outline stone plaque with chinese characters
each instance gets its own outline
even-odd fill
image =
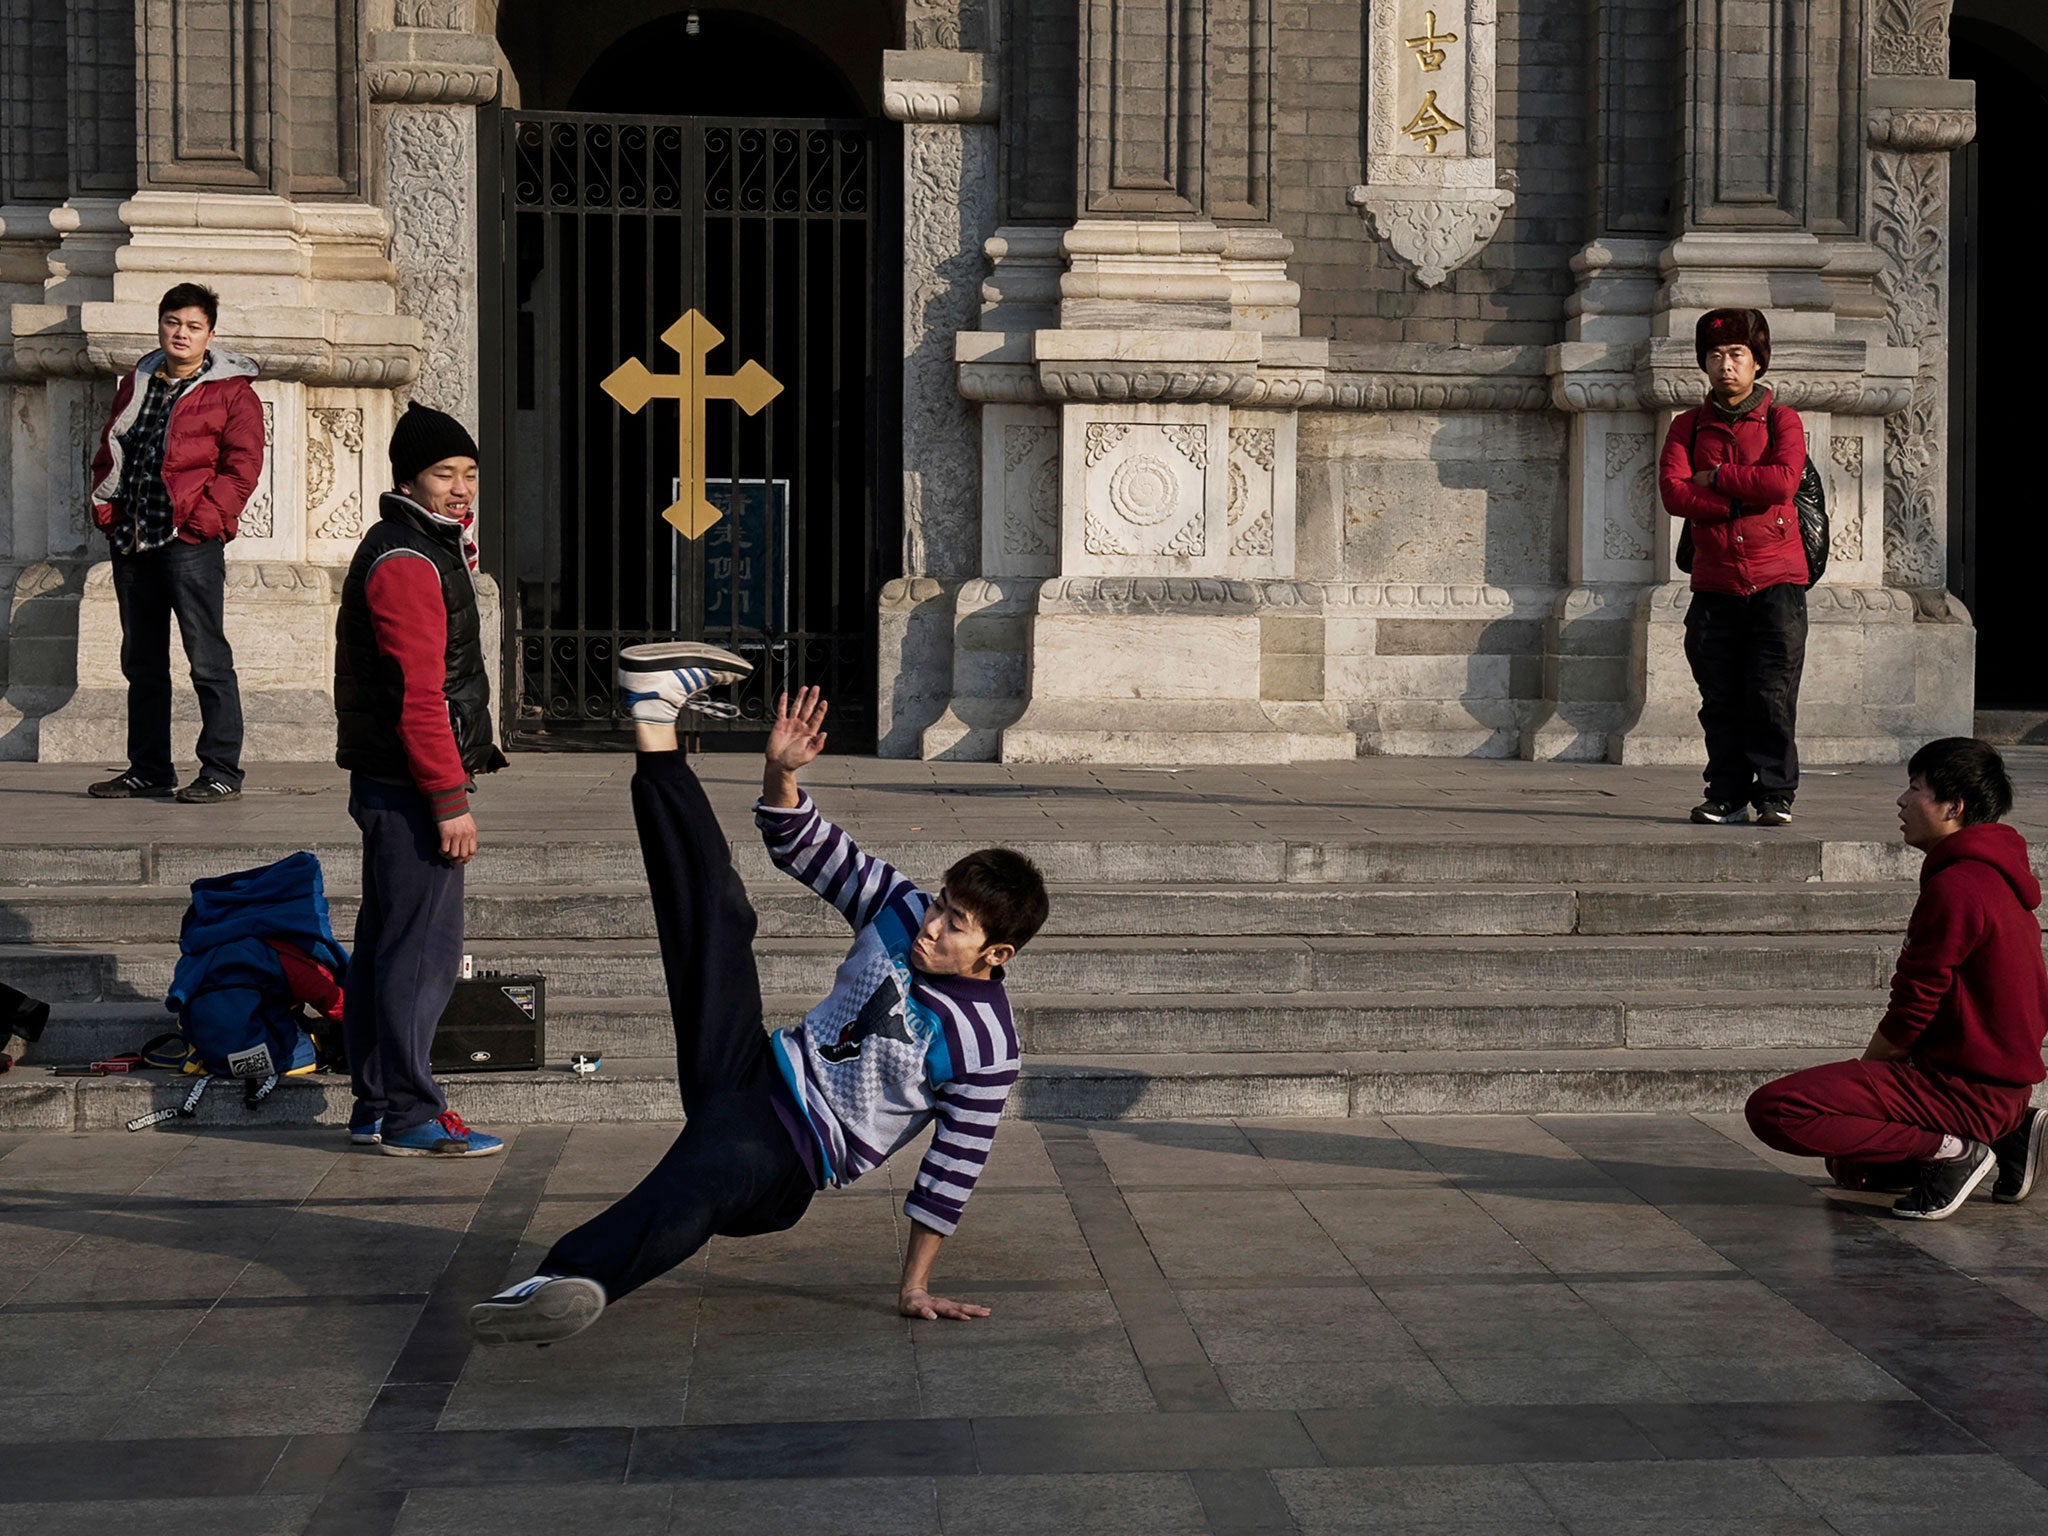
[[[1372,0],[1369,13],[1366,184],[1353,189],[1351,202],[1365,211],[1374,230],[1425,286],[1436,286],[1491,238],[1513,196],[1499,187],[1494,145],[1497,0]]]
[[[1448,0],[1443,4],[1418,4],[1405,0],[1397,9],[1405,66],[1398,71],[1399,87],[1395,113],[1401,120],[1393,150],[1401,156],[1441,156],[1460,160],[1469,154],[1467,90],[1470,41],[1455,24],[1463,8]]]

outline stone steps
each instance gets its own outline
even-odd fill
[[[1077,1117],[1734,1107],[1758,1081],[1792,1067],[1853,1052],[1869,1036],[1915,891],[1918,856],[1893,846],[1679,828],[1654,843],[1388,839],[1135,841],[1022,839],[1055,884],[1053,920],[1010,973],[1028,1065],[1018,1101],[1028,1113]],[[549,1070],[453,1078],[450,1102],[476,1123],[676,1117],[671,1030],[639,851],[631,841],[544,841],[485,849],[469,873],[468,947],[482,970],[543,972],[550,982]],[[171,1022],[162,1008],[191,879],[263,863],[294,850],[242,842],[160,842],[0,848],[0,978],[57,1005],[46,1037],[0,1085],[0,1128],[112,1126],[188,1091],[158,1074],[130,1080],[50,1078],[36,1064],[86,1061],[134,1048]],[[750,837],[733,846],[762,923],[755,951],[771,1028],[795,1022],[828,988],[846,942],[840,918],[775,870]],[[232,1083],[209,1090],[201,1121],[225,1126],[344,1118],[345,1084],[317,1078],[289,1081],[257,1115],[246,1115]],[[357,850],[320,846],[339,933],[353,929]],[[888,850],[927,883],[972,844],[915,837]],[[606,1068],[587,1082],[559,1066],[574,1050],[601,1053]]]
[[[1610,935],[1900,932],[1911,910],[1914,888],[1895,884],[1809,882],[1705,886],[1419,886],[1278,884],[1209,886],[1177,884],[1055,887],[1045,937]],[[183,887],[0,887],[0,944],[175,944],[189,899]],[[465,925],[471,941],[605,940],[653,934],[652,908],[642,883],[553,890],[514,886],[472,886],[465,895]],[[836,937],[845,933],[844,919],[810,893],[785,880],[750,893],[764,937]],[[345,940],[356,922],[357,892],[329,891],[334,927]]]
[[[1035,858],[1050,883],[1090,884],[1642,885],[1787,884],[1817,881],[1913,882],[1920,856],[1899,844],[1760,835],[1753,829],[1697,828],[1645,842],[1566,842],[1484,838],[1412,840],[1377,838],[1311,840],[1117,841],[1022,838],[1008,843]],[[35,845],[0,843],[0,886],[186,887],[194,879],[261,865],[298,850],[298,844],[200,841],[82,842]],[[543,841],[484,845],[468,873],[475,886],[643,886],[645,877],[637,844],[625,841]],[[892,840],[884,851],[912,877],[930,881],[977,843],[914,837]],[[359,847],[349,843],[312,843],[330,888],[339,892],[360,884]],[[760,843],[750,837],[732,842],[735,864],[749,883],[781,884]],[[2048,850],[2036,850],[2036,869],[2048,867]]]
[[[1693,939],[1632,936],[1374,937],[1053,938],[1036,942],[1010,970],[1010,985],[1019,993],[1079,993],[1110,997],[1160,993],[1259,996],[1325,992],[1507,991],[1526,995],[1623,989],[1795,992],[1872,990],[1884,984],[1897,951],[1897,937],[1883,934],[1810,934]],[[170,944],[90,947],[0,945],[0,980],[53,1002],[160,999],[168,988],[178,951]],[[658,950],[646,940],[588,940],[558,945],[482,941],[469,946],[479,970],[546,974],[557,1007],[569,997],[610,998],[657,996],[664,990]],[[837,938],[765,938],[754,945],[763,993],[826,995],[845,945]]]
[[[1861,1047],[1886,1001],[1879,991],[1805,993],[1552,993],[1538,1000],[1463,992],[1306,994],[1271,998],[1163,994],[1127,997],[1019,994],[1014,1000],[1021,1038],[1031,1056],[1106,1053],[1157,1058],[1181,1053],[1293,1055],[1338,1051],[1450,1051]],[[578,1051],[607,1059],[659,1058],[673,1052],[671,1018],[664,1000],[570,998],[549,1010],[548,1059],[559,1063]],[[130,1051],[170,1026],[171,1018],[157,1003],[58,1004],[43,1040],[23,1054],[24,1065],[88,1061]],[[797,1023],[815,998],[786,993],[765,998],[767,1028]]]
[[[1014,1101],[1018,1112],[1038,1118],[1114,1119],[1319,1116],[1442,1112],[1569,1113],[1734,1110],[1764,1080],[1839,1055],[1839,1051],[1612,1051],[1350,1052],[1285,1056],[1185,1053],[1166,1056],[1040,1054],[1028,1060]],[[454,1076],[445,1083],[451,1108],[481,1128],[520,1124],[679,1120],[681,1112],[669,1061],[624,1058],[585,1080],[565,1070]],[[143,1113],[181,1103],[193,1081],[154,1074],[129,1078],[57,1078],[27,1071],[0,1079],[0,1125],[12,1130],[112,1130]],[[232,1081],[210,1086],[193,1124],[227,1130],[314,1124],[344,1127],[350,1098],[345,1077],[316,1074],[288,1080],[257,1111],[247,1111]],[[156,1129],[173,1131],[189,1122],[172,1120]]]

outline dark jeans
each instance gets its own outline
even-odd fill
[[[595,1278],[614,1301],[687,1260],[714,1235],[747,1236],[787,1229],[804,1214],[815,1188],[771,1097],[778,1074],[764,1029],[760,987],[751,947],[757,920],[730,860],[728,843],[683,752],[641,754],[632,784],[633,805],[651,892],[674,1028],[685,1128],[659,1163],[626,1197],[559,1240],[538,1271]]]
[[[351,777],[350,814],[364,834],[361,902],[344,994],[344,1037],[358,1109],[383,1115],[385,1134],[399,1133],[439,1116],[446,1108],[445,1097],[430,1073],[430,1055],[436,1028],[458,979],[463,941],[464,870],[441,857],[439,828],[423,796],[409,786],[388,785],[357,773]]]
[[[1709,761],[1704,775],[1707,798],[1739,806],[1767,796],[1791,800],[1798,787],[1796,716],[1807,637],[1806,591],[1795,584],[1782,584],[1748,595],[1693,592],[1685,621],[1685,651],[1701,695],[1700,717]]]
[[[194,544],[175,538],[168,545],[138,554],[112,553],[113,579],[122,626],[122,669],[129,686],[127,746],[130,770],[156,783],[176,782],[171,737],[172,703],[168,627],[175,614],[202,715],[197,753],[203,772],[239,788],[244,778],[240,765],[244,728],[234,656],[224,631],[224,544],[217,538]]]

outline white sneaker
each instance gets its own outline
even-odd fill
[[[630,646],[619,652],[618,688],[632,720],[643,723],[673,725],[682,708],[729,719],[739,712],[733,705],[702,700],[696,697],[711,688],[740,681],[752,673],[752,664],[741,656],[701,642],[668,642]]]
[[[477,1342],[546,1344],[569,1338],[595,1322],[608,1301],[602,1285],[584,1277],[537,1274],[470,1308],[470,1329]]]

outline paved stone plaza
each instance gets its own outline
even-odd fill
[[[942,1271],[948,1287],[996,1308],[971,1326],[901,1321],[891,1307],[912,1153],[857,1189],[823,1197],[792,1234],[713,1247],[570,1342],[547,1350],[470,1348],[460,1314],[651,1163],[668,1134],[661,1126],[527,1128],[503,1160],[431,1167],[350,1152],[333,1132],[10,1137],[0,1164],[0,1387],[7,1405],[0,1530],[30,1532],[522,1533],[1349,1532],[1972,1533],[2047,1531],[2048,1206],[1973,1206],[1942,1226],[1907,1226],[1772,1163],[1730,1117],[1659,1116],[1129,1125],[1011,1124]]]
[[[558,1348],[471,1351],[462,1313],[655,1161],[672,1125],[485,1122],[512,1142],[506,1158],[441,1168],[351,1151],[335,1127],[252,1122],[224,1097],[213,1124],[135,1134],[0,1131],[0,1532],[656,1532],[1829,1532],[2048,1532],[2048,1204],[1971,1206],[1944,1225],[1906,1225],[1758,1148],[1730,1113],[1349,1116],[1012,1120],[940,1274],[942,1289],[996,1308],[976,1325],[909,1324],[892,1313],[913,1149],[779,1238],[723,1242]],[[1176,772],[825,760],[810,778],[821,803],[876,849],[1013,839],[1070,865],[1057,888],[1090,911],[1238,909],[1305,896],[1450,905],[1539,898],[1566,859],[1641,870],[1647,899],[1754,906],[1744,924],[1637,941],[1812,963],[1837,941],[1894,950],[1912,875],[1892,825],[1897,766],[1809,774],[1793,829],[1690,827],[1691,770],[1416,760]],[[242,803],[218,808],[85,802],[75,768],[0,768],[0,971],[113,948],[118,925],[174,924],[183,880],[308,844],[322,848],[342,914],[353,878],[340,776],[310,764],[262,769]],[[610,901],[635,877],[623,757],[523,758],[479,799],[485,847],[471,890],[477,922],[571,855],[624,862],[570,904]],[[1435,849],[1443,884],[1368,888],[1241,872],[1215,886],[1120,885],[1119,862],[1285,849],[1413,861]],[[64,1002],[50,1032],[75,1052],[139,1027],[148,998]],[[708,756],[699,766],[742,851],[756,759]],[[1821,897],[1863,902],[1853,934],[1744,938]],[[2019,824],[2041,847],[2048,752],[2018,748]],[[1458,965],[1502,942],[1565,953],[1596,940],[1572,927],[1548,937],[1444,939]],[[1158,938],[1049,938],[1047,955],[1139,953]],[[1475,1037],[1463,1053],[1473,1083],[1517,1056]],[[1868,990],[1841,995],[1842,1025],[1866,1033],[1881,1004]],[[2,1080],[7,1095],[50,1093],[33,1057]],[[1778,993],[1733,994],[1731,1017],[1770,1018]],[[1774,861],[1718,882],[1685,859]],[[1531,1080],[1570,1092],[1558,1048]],[[1162,1048],[1141,1070],[1165,1077],[1187,1056]],[[1769,1055],[1730,1035],[1719,1060]],[[1501,994],[1536,1011],[1563,993]],[[593,940],[557,939],[561,965]]]

